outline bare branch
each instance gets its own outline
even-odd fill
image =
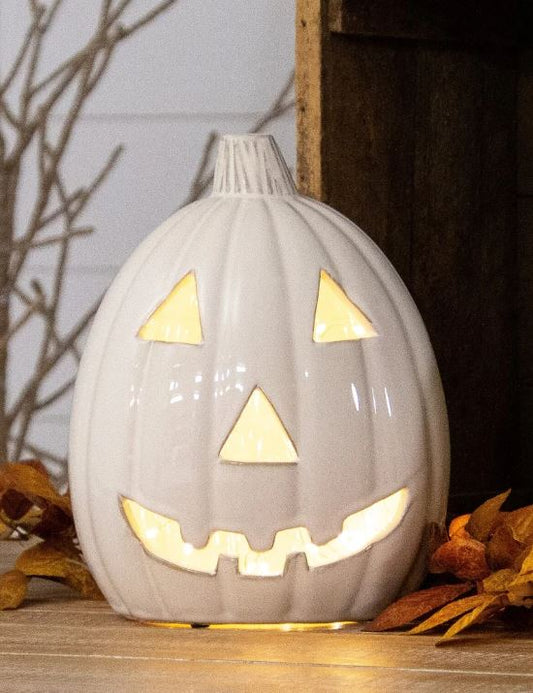
[[[218,139],[218,132],[214,131],[209,133],[208,138],[204,146],[198,167],[190,186],[188,196],[182,206],[199,199],[207,186],[206,181],[210,181],[212,176],[211,172],[207,173],[211,160],[213,150]]]
[[[66,465],[67,463],[66,458],[57,455],[48,451],[41,447],[28,442],[24,442],[23,449],[30,453],[34,457],[41,459],[46,459],[61,465]],[[14,438],[10,437],[11,442],[15,442]]]
[[[7,90],[19,72],[21,66],[26,58],[39,26],[40,18],[34,15],[31,23],[25,35],[16,57],[10,69],[7,73],[4,79],[0,85],[0,95],[3,95]]]
[[[26,308],[25,312],[14,322],[13,322],[8,331],[0,335],[0,348],[4,348],[12,337],[22,328],[35,313],[41,312],[40,308],[37,304],[33,304]]]
[[[32,22],[35,27],[30,41],[28,66],[20,97],[20,115],[21,127],[24,127],[26,123],[31,100],[31,93],[41,51],[42,40],[45,32],[45,28],[40,22],[46,11],[46,7],[34,1],[30,5],[32,16]]]
[[[60,399],[68,393],[73,387],[76,381],[76,376],[74,376],[57,389],[46,398],[36,402],[34,409],[34,411],[41,410],[46,408],[54,403]]]
[[[76,237],[80,237],[89,235],[94,232],[94,227],[81,227],[79,228],[73,229],[66,234],[56,235],[40,241],[34,241],[29,247],[29,249],[41,248],[64,242],[66,237],[70,240]]]
[[[89,186],[84,188],[80,188],[66,197],[66,204],[62,204],[52,212],[41,218],[36,233],[65,214],[71,214],[74,220],[79,215],[86,205],[93,194],[105,180],[118,161],[124,149],[122,146],[117,146],[110,155],[107,161]]]
[[[120,27],[119,39],[122,39],[127,37],[154,20],[158,16],[168,9],[178,1],[176,0],[165,0],[148,12],[142,17],[130,25],[125,27]]]
[[[67,190],[62,177],[62,163],[84,105],[106,70],[117,46],[178,2],[178,0],[158,0],[152,8],[129,22],[123,20],[133,0],[101,0],[97,23],[88,41],[41,79],[38,75],[43,46],[53,23],[64,0],[27,0],[32,19],[13,63],[0,86],[0,168],[2,189],[0,263],[0,291],[5,300],[0,305],[0,324],[2,328],[0,339],[0,452],[5,456],[7,441],[12,441],[16,458],[25,450],[60,462],[59,458],[27,442],[31,419],[36,410],[45,409],[67,393],[73,385],[74,378],[70,378],[47,396],[39,396],[40,389],[48,375],[68,353],[79,362],[80,354],[77,341],[89,324],[99,304],[99,299],[63,337],[58,334],[57,323],[71,241],[93,230],[78,220],[91,198],[117,162],[122,148],[115,149],[102,169],[90,184],[71,192]],[[45,331],[33,370],[10,410],[6,413],[5,376],[7,369],[8,342],[34,315],[44,321]],[[27,151],[33,142],[37,147],[37,193],[32,206],[27,212],[22,237],[15,240],[15,215],[18,187]],[[45,290],[38,280],[31,280],[31,291],[19,287],[20,274],[30,251],[47,246],[58,247],[58,254],[51,283]],[[21,85],[18,105],[7,104],[5,92],[15,80]],[[24,307],[18,318],[10,321],[9,302],[10,296],[18,296]],[[51,137],[50,118],[60,102],[66,105],[59,122],[54,121],[55,136]],[[63,225],[61,233],[53,233],[47,238],[38,234],[60,219]],[[201,174],[207,173],[207,160],[203,165]]]
[[[47,31],[52,23],[59,9],[63,3],[63,0],[54,0],[48,11],[48,13],[44,19],[43,24],[43,30]]]
[[[23,389],[7,416],[8,422],[13,422],[20,413],[25,402],[31,397],[33,392],[37,390],[44,379],[52,370],[57,364],[64,354],[70,350],[77,340],[85,330],[94,316],[101,301],[101,296],[82,317],[64,338],[60,339],[57,344],[53,354],[49,355],[43,362],[39,370],[34,372],[29,381]]]

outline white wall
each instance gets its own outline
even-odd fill
[[[117,166],[84,215],[84,223],[97,226],[91,237],[76,241],[70,258],[60,322],[65,332],[113,278],[117,270],[140,240],[178,207],[186,195],[205,140],[211,130],[236,133],[248,130],[261,112],[267,109],[292,70],[294,61],[294,0],[180,0],[174,8],[120,46],[111,67],[86,107],[68,152],[65,168],[67,184],[72,188],[90,181],[114,146],[123,142],[126,150]],[[78,46],[96,19],[101,0],[66,0],[53,35],[48,41],[41,68],[44,74]],[[36,418],[31,431],[31,441],[59,456],[66,456],[70,395]],[[25,0],[0,0],[0,70],[5,73],[22,39],[29,19]],[[11,345],[9,388],[11,400],[31,372],[38,345],[36,326],[22,330]],[[290,112],[269,129],[277,138],[291,166],[295,159],[294,113]],[[46,287],[52,274],[52,252],[49,248],[34,252],[23,281],[38,277]],[[21,225],[35,193],[36,177],[30,164],[19,193],[18,216]],[[52,391],[74,368],[72,360],[47,379],[46,390]],[[155,5],[155,1],[134,0],[131,15]],[[62,474],[56,464],[55,473]]]

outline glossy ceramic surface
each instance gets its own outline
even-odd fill
[[[423,572],[422,538],[428,523],[444,519],[448,479],[447,419],[438,371],[424,326],[407,290],[384,255],[359,228],[327,206],[296,194],[290,175],[271,137],[226,137],[221,144],[213,195],[178,212],[145,240],[119,273],[95,318],[78,377],[71,428],[70,477],[76,523],[84,552],[105,596],[116,610],[130,617],[158,621],[237,622],[335,621],[372,617],[407,584],[414,585]],[[282,577],[247,577],[238,573],[235,557],[220,555],[215,576],[174,567],[145,551],[120,507],[122,496],[179,525],[183,540],[199,550],[216,531],[242,534],[256,553],[270,549],[280,529],[304,527],[314,545],[325,545],[340,534],[345,518],[407,488],[410,500],[398,527],[367,550],[331,564],[310,568],[303,550],[289,558]],[[256,387],[264,393],[296,451],[297,459],[281,465],[251,458],[231,465],[220,454]],[[158,332],[140,333],[178,284],[193,272],[201,330],[189,343],[157,340]],[[335,327],[335,333],[353,338],[323,342],[314,340],[320,277],[326,272],[365,319],[368,339]]]

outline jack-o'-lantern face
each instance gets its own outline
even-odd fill
[[[407,486],[396,489],[373,503],[339,519],[340,533],[323,542],[315,542],[306,526],[282,527],[276,530],[272,546],[264,550],[254,549],[245,531],[209,528],[206,545],[197,547],[185,540],[180,521],[159,513],[126,496],[120,496],[121,509],[131,529],[148,554],[172,567],[212,575],[216,575],[220,556],[236,559],[238,573],[246,576],[269,577],[284,575],[289,557],[304,554],[309,569],[326,566],[358,554],[390,534],[402,521],[409,503],[409,492]],[[230,430],[220,444],[218,462],[231,465],[248,465],[250,474],[259,466],[312,464],[313,460],[300,460],[297,442],[291,435],[262,384],[257,384],[248,395]],[[197,278],[192,270],[180,280],[140,328],[137,335],[140,341],[203,346],[205,340],[198,297]],[[379,337],[370,319],[323,268],[320,272],[312,329],[312,341],[320,348],[320,344],[363,340]]]

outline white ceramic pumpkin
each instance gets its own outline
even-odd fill
[[[322,622],[370,618],[408,586],[414,586],[423,573],[423,536],[428,523],[443,521],[448,485],[448,445],[446,412],[437,368],[424,325],[404,285],[384,255],[358,227],[325,205],[299,195],[271,136],[229,137],[221,141],[212,196],[180,210],[144,241],[125,265],[109,290],[96,317],[79,371],[71,428],[70,479],[77,531],[92,572],[113,608],[128,617],[167,622]]]

